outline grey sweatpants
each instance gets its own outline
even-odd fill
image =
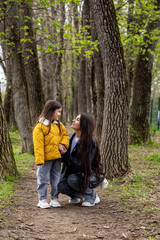
[[[57,159],[55,160],[50,160],[45,162],[44,165],[38,166],[37,171],[37,189],[39,197],[39,200],[46,199],[47,197],[47,185],[50,180],[51,188],[51,199],[53,199],[57,197],[57,187],[59,183],[60,179],[61,165],[61,159]]]

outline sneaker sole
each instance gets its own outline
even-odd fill
[[[85,203],[82,203],[82,206],[85,207],[90,207],[94,206],[100,202],[100,199],[97,195],[95,201],[93,204],[87,204],[89,205],[86,204],[85,206]]]
[[[45,206],[41,206],[37,204],[37,207],[44,209],[46,209],[50,208],[50,206],[46,207]]]
[[[77,204],[81,202],[80,198],[79,200],[75,201],[75,202],[71,200],[69,200],[67,201],[71,204]]]
[[[50,207],[57,208],[61,208],[61,206],[54,206],[50,205]]]

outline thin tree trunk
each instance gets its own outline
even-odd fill
[[[12,86],[12,76],[11,67],[10,58],[7,53],[8,46],[4,43],[1,44],[3,56],[3,59],[0,58],[1,60],[1,65],[3,69],[7,83],[6,86],[6,88],[4,100],[4,108],[7,124],[9,130],[14,129],[18,128],[17,127],[15,120],[13,105],[13,101]],[[2,23],[1,21],[0,26],[0,30],[1,32],[5,32],[6,31],[6,27],[3,21]]]
[[[78,108],[78,87],[79,71],[78,72],[79,66],[80,58],[77,54],[77,56],[74,56],[72,53],[72,73],[71,77],[72,95],[72,116],[71,120],[77,116],[79,111]],[[73,10],[73,15],[74,27],[76,31],[77,34],[79,30],[79,17],[78,8],[77,4],[73,1],[71,2],[71,6]]]
[[[86,87],[87,83],[86,78],[86,59],[83,55],[83,50],[80,57],[80,66],[79,73],[78,90],[78,108],[79,112],[87,112],[87,96]],[[83,27],[89,24],[89,12],[90,14],[89,7],[89,2],[88,0],[84,0],[82,14],[82,25]]]
[[[86,87],[86,101],[87,99],[86,103],[87,107],[87,112],[91,114],[92,110],[91,101],[91,78],[92,62],[94,60],[90,59],[86,59],[86,67],[85,71]]]
[[[57,56],[56,67],[55,74],[55,78],[57,93],[56,100],[62,103],[62,86],[63,88],[61,76],[62,72],[61,74],[62,68],[62,55],[61,53]],[[61,26],[63,27],[65,22],[65,3],[60,3],[60,12]],[[61,46],[62,51],[63,50],[64,44],[63,36],[64,32],[63,28],[60,31],[59,42]]]
[[[32,127],[29,106],[28,91],[25,74],[25,71],[23,63],[23,58],[21,54],[21,47],[20,40],[19,27],[17,19],[14,17],[18,15],[18,6],[15,2],[11,6],[9,13],[8,19],[9,19],[8,23],[9,33],[10,39],[14,42],[14,46],[10,49],[10,55],[12,64],[11,66],[12,78],[13,100],[14,109],[15,113],[15,117],[18,128],[20,132],[22,143],[22,153],[24,152],[33,153],[32,131]]]
[[[104,104],[104,94],[105,90],[104,77],[103,67],[101,53],[99,45],[98,47],[98,51],[94,51],[93,58],[95,68],[95,72],[97,87],[97,97],[96,114],[97,118],[96,119],[96,127],[95,132],[97,140],[100,144],[101,140],[101,138],[103,122]],[[92,10],[90,14],[91,16],[90,22],[91,24],[91,29],[92,41],[94,41],[98,39],[95,26],[93,13]]]
[[[139,53],[136,59],[135,67],[134,71],[133,90],[133,96],[131,113],[130,122],[129,144],[138,144],[142,142],[144,142],[151,141],[150,134],[150,111],[151,91],[152,77],[153,59],[153,55],[150,54],[146,48],[146,50],[145,54]],[[153,51],[154,51],[156,46],[156,42],[149,48]]]
[[[95,67],[94,62],[92,57],[91,73],[91,88],[92,104],[92,110],[95,121],[97,120],[97,91],[96,86],[95,71]]]
[[[32,13],[31,7],[23,0],[21,4],[21,9],[23,10],[22,15],[23,19],[23,23],[22,26],[24,25],[28,27],[28,32],[27,30],[28,35],[27,37],[31,39],[32,42],[27,42],[22,45],[22,49],[24,50],[24,56],[23,60],[25,73],[27,84],[28,93],[29,101],[29,107],[31,119],[32,126],[34,126],[37,120],[37,119],[41,112],[44,104],[44,97],[42,88],[40,70],[38,60],[37,49],[35,35],[33,30]],[[25,22],[26,16],[30,18],[26,21]],[[30,51],[31,49],[32,53],[31,55]],[[29,52],[26,51],[29,50]]]
[[[126,58],[126,68],[128,84],[128,93],[129,105],[131,100],[132,95],[132,91],[133,77],[133,68],[134,62],[131,58],[132,52],[131,53],[132,45],[131,47],[127,47],[129,48],[128,51]],[[134,30],[133,31],[133,27],[130,26],[131,22],[133,25],[133,14],[134,6],[133,8],[135,0],[129,0],[128,16],[127,23],[128,27],[127,25],[127,33],[128,35],[133,34]]]
[[[120,35],[116,19],[116,15],[113,1],[111,0],[106,1],[98,0],[92,0],[90,3],[92,7],[93,12],[100,46],[102,59],[105,84],[104,116],[103,123],[101,146],[101,152],[102,160],[104,164],[104,169],[107,178],[112,179],[112,178],[124,175],[129,169],[128,156],[128,112],[127,89],[127,84],[125,64],[122,45],[120,39]]]
[[[153,56],[149,51],[150,49],[153,53],[155,51],[157,40],[151,40],[149,36],[150,34],[154,29],[159,28],[159,19],[149,22],[149,23],[146,28],[146,35],[143,42],[148,43],[144,46],[143,50],[143,54],[141,51],[137,56],[134,70],[133,87],[133,94],[132,107],[130,121],[130,126],[129,143],[131,144],[145,142],[150,141],[150,126],[149,122],[150,114],[151,89],[152,77],[153,60]],[[155,3],[155,10],[158,11],[160,10],[160,1],[158,0]]]
[[[1,92],[0,94],[0,179],[5,179],[6,175],[11,174],[15,176],[19,174],[18,173],[16,166],[15,160],[14,158],[12,146],[8,131],[6,119],[5,118],[3,106],[2,107]]]
[[[87,112],[86,95],[86,88],[85,73],[86,61],[85,57],[81,56],[80,63],[79,77],[78,88],[78,107],[79,113],[86,112]]]

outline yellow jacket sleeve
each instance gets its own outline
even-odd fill
[[[44,163],[44,136],[42,128],[42,124],[40,123],[38,123],[33,130],[33,136],[34,152],[36,165],[43,165]]]
[[[65,145],[65,146],[68,150],[70,138],[67,130],[64,126],[65,125],[61,124],[62,136],[61,142],[60,143],[64,145]]]

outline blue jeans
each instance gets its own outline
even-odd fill
[[[37,173],[37,189],[39,197],[39,200],[42,200],[47,198],[47,185],[50,180],[51,188],[51,199],[53,199],[57,197],[58,189],[58,185],[60,180],[61,164],[61,159],[57,159],[55,160],[50,160],[45,162],[44,165],[38,166]]]
[[[88,201],[92,204],[94,203],[96,196],[96,192],[88,186],[86,190],[84,195],[83,193],[82,195],[81,191],[81,187],[82,179],[81,174],[80,174],[77,173],[69,175],[67,178],[63,178],[60,182],[58,186],[58,192],[64,194],[65,194],[71,197],[72,198],[83,198]]]

